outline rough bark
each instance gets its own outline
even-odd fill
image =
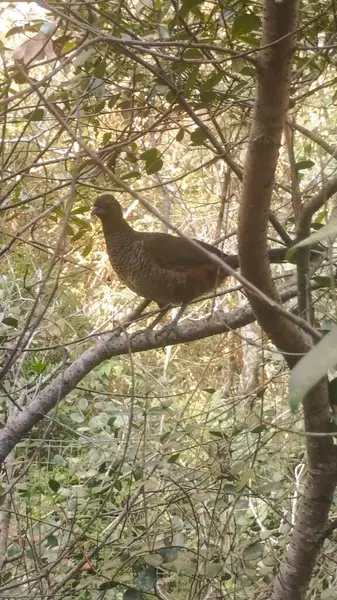
[[[262,45],[258,62],[258,83],[248,151],[244,170],[243,195],[239,218],[238,241],[242,274],[265,294],[277,301],[278,295],[272,281],[267,252],[267,229],[275,171],[288,104],[288,92],[297,23],[298,2],[293,0],[277,1],[265,0]],[[323,539],[322,532],[326,529],[328,514],[337,480],[336,453],[331,436],[321,437],[307,436],[308,474],[302,500],[299,507],[291,542],[274,584],[271,596],[273,600],[297,600],[304,598]],[[277,347],[283,352],[290,367],[294,366],[301,356],[309,350],[312,344],[311,338],[297,326],[247,290],[247,294],[259,323]],[[326,382],[322,381],[313,389],[303,403],[306,432],[329,432],[330,415]]]

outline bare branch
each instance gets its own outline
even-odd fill
[[[74,389],[81,379],[102,362],[114,356],[126,355],[130,352],[141,352],[156,348],[190,342],[225,333],[238,329],[254,321],[255,317],[250,307],[246,306],[229,313],[219,311],[198,321],[185,323],[178,326],[175,331],[157,333],[146,331],[137,332],[127,337],[115,333],[102,335],[97,344],[86,351],[59,375],[25,406],[20,414],[15,415],[15,419],[9,419],[0,433],[0,463],[4,460],[17,443],[46,415],[68,394]],[[283,299],[288,300],[296,294],[293,289],[283,293]]]

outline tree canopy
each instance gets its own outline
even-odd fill
[[[0,542],[0,588],[2,597],[106,599],[112,600],[258,598],[297,600],[306,597],[336,598],[334,497],[337,478],[335,431],[336,380],[335,240],[337,229],[334,196],[337,191],[335,112],[336,8],[334,2],[246,2],[227,3],[192,0],[5,2],[0,8],[1,221],[0,356],[0,459],[3,467]],[[138,231],[162,231],[211,243],[228,254],[237,255],[241,271],[229,267],[225,285],[190,305],[175,329],[150,327],[159,310],[153,304],[145,309],[139,298],[117,279],[109,264],[100,225],[90,213],[96,196],[107,191],[118,197],[128,222]],[[283,262],[271,265],[269,250],[284,247]]]

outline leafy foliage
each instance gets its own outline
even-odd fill
[[[229,253],[234,252],[242,169],[254,99],[262,18],[260,5],[241,1],[230,8],[197,0],[142,2],[53,3],[47,11],[36,5],[18,9],[13,2],[0,9],[1,18],[8,27],[1,48],[1,123],[2,127],[1,250],[1,422],[20,416],[21,410],[101,338],[129,314],[136,298],[112,276],[98,229],[89,212],[96,194],[108,189],[119,196],[133,226],[141,230],[166,228],[126,192],[136,191],[184,232],[209,241],[220,239]],[[67,596],[83,600],[217,597],[253,598],[259,587],[271,581],[291,534],[305,464],[301,414],[289,414],[285,365],[277,351],[258,332],[247,329],[197,341],[192,344],[115,357],[95,367],[9,455],[1,491],[4,559],[0,579],[1,593],[5,598],[14,592],[26,598]],[[282,229],[295,238],[294,188],[300,187],[303,202],[310,201],[335,174],[334,67],[329,41],[335,34],[334,6],[320,1],[304,5],[300,25],[301,37],[294,57],[289,116],[294,146],[282,145],[276,179],[273,208]],[[333,244],[329,255],[315,273],[313,299],[317,320],[336,322]],[[224,294],[189,307],[189,317],[196,319],[222,309],[230,313],[242,305],[242,294],[231,279]],[[335,583],[333,545],[328,539],[312,587],[321,597]],[[335,224],[327,224],[331,193],[313,219],[314,241],[323,243],[336,232]],[[312,384],[327,371],[318,345],[298,380],[305,392],[306,370],[318,369]],[[284,284],[296,268],[288,263],[272,272]],[[121,339],[151,321],[149,316],[118,333]],[[333,377],[333,355],[328,365]],[[272,243],[277,233],[270,228]]]

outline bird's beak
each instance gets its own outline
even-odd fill
[[[99,207],[94,206],[92,209],[91,214],[91,216],[95,216],[99,217],[100,216],[100,212]]]

